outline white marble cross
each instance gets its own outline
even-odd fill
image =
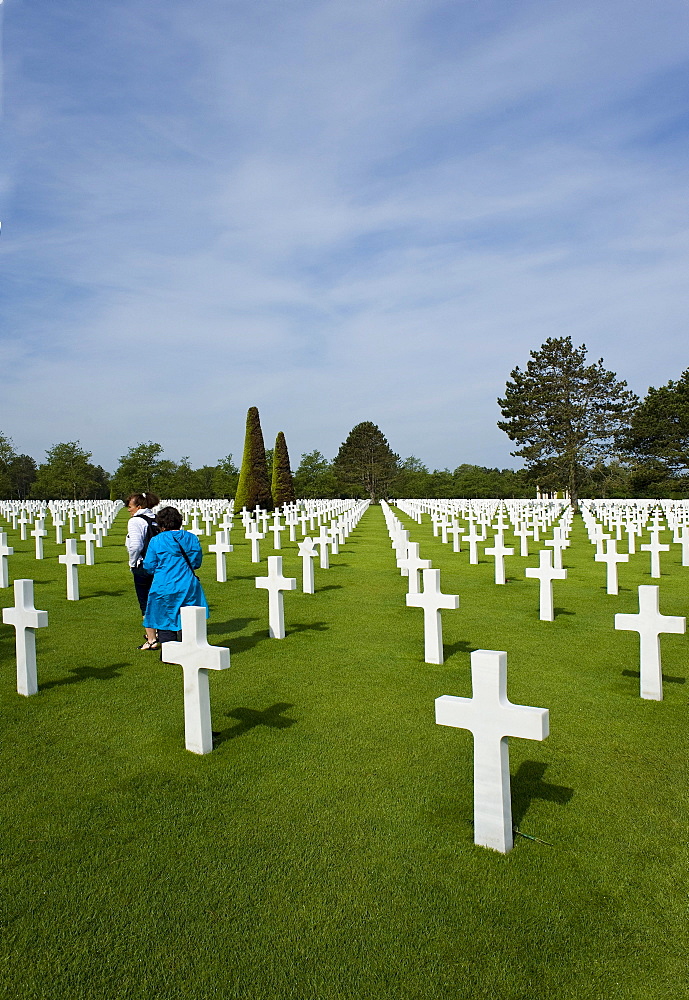
[[[200,755],[213,751],[208,670],[223,670],[230,667],[230,649],[210,645],[207,640],[206,608],[194,606],[181,607],[182,641],[169,641],[162,644],[161,658],[163,662],[182,665],[184,681],[185,746],[187,750]]]
[[[682,566],[689,566],[689,528],[687,525],[683,525],[679,530],[678,537],[678,542],[681,546],[682,552]]]
[[[35,557],[38,561],[43,559],[43,539],[48,533],[41,520],[36,520],[35,523],[34,528],[30,533],[35,540]]]
[[[94,529],[94,525],[87,521],[84,527],[85,533],[78,537],[86,543],[86,565],[91,566],[95,565],[94,544],[98,533]]]
[[[417,594],[420,592],[419,583],[419,571],[432,568],[432,564],[431,560],[424,560],[419,558],[419,543],[414,543],[408,542],[407,547],[406,556],[397,560],[398,567],[401,569],[402,575],[408,575],[408,594]]]
[[[545,545],[553,548],[554,557],[553,564],[555,569],[562,569],[562,550],[566,547],[567,543],[565,538],[563,529],[556,527],[553,530],[553,538],[545,541]]]
[[[223,529],[215,533],[216,539],[215,543],[208,546],[209,552],[214,552],[216,556],[216,582],[227,582],[226,555],[233,551],[233,547],[227,539],[227,534]]]
[[[553,594],[552,582],[556,579],[562,580],[567,578],[567,569],[555,569],[552,564],[552,552],[548,549],[540,549],[539,554],[539,568],[526,568],[524,576],[539,579],[540,583],[540,601],[539,614],[540,620],[554,621]]]
[[[20,526],[20,540],[25,541],[27,537],[26,531],[27,525],[30,521],[25,510],[22,510],[21,516],[17,519]]]
[[[7,536],[5,532],[0,532],[0,588],[7,588],[9,585],[8,556],[14,554],[14,548],[7,545]]]
[[[520,538],[520,557],[529,557],[528,539],[532,534],[526,522],[520,522],[518,526],[514,531],[515,535]]]
[[[595,554],[595,561],[607,563],[607,593],[615,595],[619,594],[617,564],[629,561],[629,554],[622,554],[617,552],[617,540],[609,537],[606,541],[606,550],[605,554]]]
[[[684,634],[686,629],[686,618],[678,616],[664,616],[659,611],[659,587],[655,585],[642,585],[638,587],[639,603],[639,614],[623,614],[619,613],[615,615],[615,629],[637,631],[640,636],[640,697],[649,700],[662,700],[662,673],[659,634],[664,633]]]
[[[16,635],[17,687],[18,693],[28,696],[38,692],[37,679],[35,629],[48,626],[48,612],[36,610],[34,606],[33,581],[29,579],[19,579],[14,581],[15,606],[3,609],[2,618],[4,623],[14,626]]]
[[[440,569],[423,569],[423,593],[407,593],[406,598],[407,607],[421,607],[424,612],[424,654],[425,662],[439,664],[444,663],[442,632],[441,609],[457,609],[459,605],[459,596],[442,594],[440,590]]]
[[[285,578],[282,573],[282,556],[269,556],[268,561],[268,577],[256,578],[255,582],[256,588],[267,589],[269,594],[269,637],[280,639],[285,638],[283,590],[295,590],[297,585],[296,578]]]
[[[55,531],[55,541],[57,545],[63,544],[62,531],[65,522],[64,518],[61,518],[58,514],[53,514],[53,524]]]
[[[319,536],[313,540],[313,544],[319,546],[320,558],[320,569],[329,569],[330,536],[326,526],[322,524]]]
[[[477,565],[479,561],[478,552],[478,543],[486,540],[486,537],[484,533],[478,531],[475,524],[471,522],[469,531],[466,535],[466,538],[469,543],[470,549],[470,557],[469,561],[471,565]]]
[[[659,531],[651,531],[651,543],[640,545],[640,551],[647,551],[651,553],[651,565],[650,576],[653,578],[659,578],[661,575],[660,564],[660,552],[664,552],[669,551],[670,547],[668,544],[661,544],[659,540]]]
[[[319,554],[311,536],[305,536],[301,542],[298,542],[298,553],[302,560],[302,589],[304,593],[312,594],[315,592],[314,585],[314,574],[313,559]]]
[[[281,534],[285,529],[285,525],[281,525],[279,513],[275,513],[273,517],[273,524],[268,528],[273,534],[274,539],[273,548],[277,550],[281,549]]]
[[[340,535],[338,526],[333,523],[328,530],[328,537],[332,555],[339,555],[339,547]]]
[[[66,552],[58,557],[58,562],[66,565],[67,600],[74,601],[79,601],[79,591],[78,566],[85,562],[85,556],[77,554],[77,540],[74,538],[68,538],[65,543]]]
[[[495,560],[495,573],[494,578],[496,584],[505,584],[505,574],[504,557],[514,555],[514,548],[509,548],[504,546],[504,537],[502,532],[495,535],[493,541],[493,547],[484,549],[485,555],[493,555]]]
[[[478,650],[471,653],[472,699],[445,695],[435,700],[437,724],[467,729],[474,735],[474,843],[503,853],[509,852],[513,845],[508,736],[543,741],[549,734],[549,712],[545,709],[511,704],[507,696],[507,653],[502,651]]]
[[[453,519],[447,530],[448,534],[452,536],[453,542],[453,552],[457,553],[461,551],[461,535],[465,533],[465,529],[461,526],[457,520]]]
[[[245,538],[251,542],[251,559],[252,563],[256,563],[260,562],[260,553],[259,542],[264,538],[264,534],[260,532],[258,523],[252,520],[248,525],[245,532]]]

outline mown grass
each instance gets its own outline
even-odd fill
[[[49,610],[50,626],[37,634],[40,694],[27,699],[15,694],[13,629],[0,625],[2,924],[0,983],[3,996],[34,998],[220,998],[326,1000],[338,998],[500,998],[504,1000],[678,997],[684,993],[687,934],[687,637],[663,637],[664,702],[643,702],[638,695],[638,635],[613,631],[614,612],[636,610],[636,585],[649,582],[647,553],[620,567],[620,596],[605,594],[605,565],[595,564],[580,521],[564,558],[570,579],[555,585],[556,622],[538,621],[538,584],[522,574],[538,557],[507,559],[508,584],[495,587],[491,558],[476,566],[432,537],[431,527],[400,516],[440,573],[444,592],[460,594],[460,610],[444,613],[445,665],[423,663],[422,611],[408,608],[379,507],[368,512],[328,571],[316,571],[317,595],[285,594],[286,640],[267,639],[267,595],[252,583],[266,568],[251,564],[248,547],[235,529],[226,584],[217,584],[210,555],[200,571],[212,610],[208,639],[231,648],[232,669],[210,677],[216,750],[201,758],[184,750],[181,669],[135,649],[142,630],[122,545],[127,519],[120,515],[93,567],[80,569],[82,601],[66,603],[64,572],[49,541],[43,563],[12,533],[11,575],[35,578],[36,607]],[[514,823],[551,846],[517,837],[514,852],[504,857],[472,843],[472,743],[470,733],[434,725],[434,698],[441,694],[471,695],[469,655],[476,647],[508,650],[508,693],[513,702],[549,708],[552,734],[546,742],[510,741]],[[661,612],[687,614],[686,575],[677,548],[662,561]],[[302,578],[295,545],[282,549],[285,573]]]

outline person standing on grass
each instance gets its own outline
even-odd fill
[[[152,493],[132,493],[124,501],[130,516],[130,520],[125,543],[129,556],[129,566],[132,572],[136,594],[139,602],[142,614],[145,614],[149,591],[152,583],[152,576],[143,569],[143,561],[151,540],[158,530],[153,508],[159,505],[161,499]],[[155,650],[160,648],[155,628],[145,628],[145,642],[137,649],[144,650]]]
[[[144,627],[157,630],[159,642],[181,640],[181,620],[180,609],[184,606],[200,606],[206,608],[206,618],[209,614],[208,605],[201,584],[195,573],[200,566],[203,558],[201,546],[196,535],[181,529],[183,517],[175,507],[163,507],[156,516],[159,533],[151,539],[143,564],[145,570],[153,575],[144,617]]]

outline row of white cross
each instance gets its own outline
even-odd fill
[[[474,741],[474,842],[504,853],[513,847],[510,789],[508,737],[544,740],[549,732],[548,710],[510,704],[507,694],[507,655],[505,651],[477,650],[471,654],[472,698],[441,697],[436,700],[436,723],[471,730]],[[191,752],[206,753],[212,749],[208,669],[227,669],[230,664],[229,650],[207,643],[205,608],[182,608],[182,642],[163,643],[163,660],[183,666],[185,698],[185,744]],[[459,597],[440,593],[439,571],[419,559],[418,544],[411,543],[389,507],[382,505],[398,552],[400,568],[411,578],[407,605],[424,609],[426,660],[442,663],[442,635],[439,610],[459,607]],[[615,628],[639,631],[641,656],[641,696],[647,698],[662,699],[659,636],[663,632],[685,632],[686,619],[659,614],[657,586],[639,587],[639,615],[615,615]],[[33,608],[33,583],[29,580],[15,581],[15,607],[3,611],[3,622],[14,625],[17,635],[18,690],[24,695],[36,692],[35,629],[47,625],[47,614]],[[270,633],[274,638],[284,638],[283,590],[296,590],[296,580],[282,575],[282,556],[268,559],[268,577],[256,578],[256,586],[268,589]],[[548,566],[541,557],[540,569],[553,570],[548,551]],[[423,571],[424,591],[418,589],[418,572]],[[20,633],[24,642],[20,651]]]
[[[163,661],[182,665],[184,673],[185,717],[185,746],[193,753],[209,753],[212,749],[212,742],[208,669],[226,669],[230,664],[229,649],[210,646],[207,641],[205,609],[192,607],[181,608],[182,628],[182,642],[163,643]],[[29,696],[38,692],[35,635],[37,629],[48,626],[48,613],[34,608],[33,580],[28,579],[14,580],[15,605],[2,611],[2,623],[14,626],[16,652],[18,693]],[[269,610],[269,637],[277,639],[285,638],[283,591],[296,589],[297,579],[283,577],[281,556],[270,556],[268,560],[268,576],[255,579],[255,587],[268,590]],[[304,592],[314,594],[312,558],[316,553],[308,537],[298,546],[304,558]],[[342,529],[341,536],[344,541],[370,504],[361,500],[350,508],[346,529]],[[60,556],[60,561],[73,560],[66,565],[76,573],[76,566],[85,559],[71,549],[67,556]]]
[[[507,698],[507,655],[504,651],[478,650],[471,654],[472,699],[443,696],[436,700],[436,723],[471,730],[474,742],[474,830],[476,843],[505,853],[513,847],[508,742],[509,736],[542,740],[549,734],[548,710],[512,705]],[[407,606],[424,606],[426,639],[425,660],[434,663],[442,663],[442,635],[440,623],[440,608],[458,608],[459,597],[440,594],[439,571],[431,569],[430,561],[419,559],[419,544],[408,542],[408,533],[385,503],[383,507],[392,542],[398,553],[398,567],[410,576]],[[658,586],[639,586],[639,614],[615,614],[615,629],[638,631],[640,638],[640,694],[643,699],[662,700],[662,675],[659,637],[661,633],[685,633],[685,617],[660,615]],[[552,580],[566,578],[566,570],[553,568],[551,551],[541,550],[539,569],[526,570],[526,575],[539,578],[541,583],[540,618],[553,621]],[[425,599],[418,592],[418,571],[423,571]],[[409,513],[413,502],[403,502]]]

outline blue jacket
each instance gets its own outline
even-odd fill
[[[150,590],[143,623],[147,627],[175,631],[181,628],[180,607],[189,605],[205,607],[208,618],[208,605],[200,582],[189,567],[180,549],[183,548],[194,570],[200,567],[203,557],[200,543],[195,535],[180,529],[161,532],[150,540],[144,563],[144,569],[154,575]]]

